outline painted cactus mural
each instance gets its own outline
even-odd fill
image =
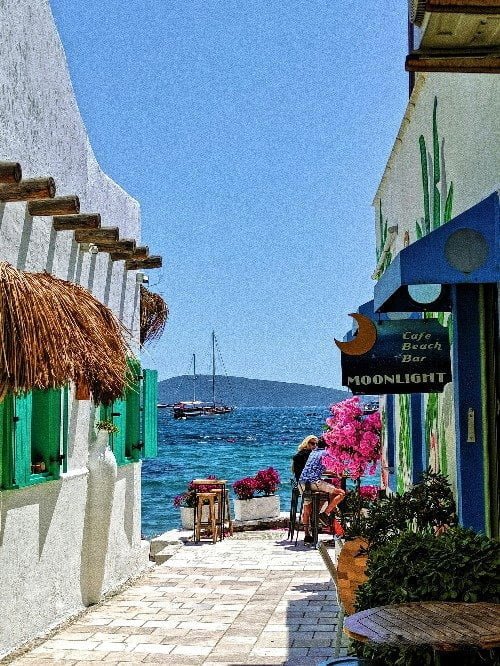
[[[376,253],[377,264],[378,263],[382,254],[388,235],[388,219],[384,219],[382,209],[382,202],[380,199],[379,204],[378,220],[380,243]],[[392,260],[392,254],[390,249],[387,249],[383,262],[377,272],[377,278],[381,275],[390,264]]]
[[[402,394],[398,396],[399,412],[398,456],[397,479],[397,485],[396,489],[398,493],[402,493],[410,487],[412,480],[412,471],[411,428],[410,421],[411,417],[410,410],[410,396],[407,394]]]
[[[440,144],[437,125],[437,99],[435,96],[434,101],[432,121],[433,151],[432,157],[427,149],[425,137],[420,134],[419,141],[423,196],[424,216],[416,224],[416,230],[417,240],[449,221],[452,215],[453,193],[453,181],[447,186],[444,150],[444,137]]]

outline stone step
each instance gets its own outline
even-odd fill
[[[173,529],[151,539],[150,544],[150,558],[154,560],[157,553],[158,553],[168,546],[174,545],[178,545],[192,537],[192,530],[183,530]]]
[[[179,542],[176,544],[169,545],[164,548],[155,554],[154,559],[155,563],[158,565],[162,564],[172,557],[183,545]]]

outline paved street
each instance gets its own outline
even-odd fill
[[[86,666],[90,663],[113,663],[123,665],[149,663],[204,665],[282,664],[313,665],[332,653],[335,625],[338,610],[334,590],[318,552],[300,545],[296,547],[285,541],[286,533],[280,530],[239,534],[216,544],[184,545],[164,564],[156,567],[126,590],[97,606],[32,650],[11,662],[17,666],[56,664],[63,666]]]

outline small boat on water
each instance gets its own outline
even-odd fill
[[[173,405],[173,417],[177,419],[185,419],[202,416],[213,416],[231,413],[234,408],[229,406],[210,403],[199,401],[182,401]]]
[[[212,402],[196,400],[196,355],[193,353],[193,400],[187,401],[179,401],[172,406],[174,419],[188,419],[198,417],[217,416],[229,414],[234,411],[234,407],[222,404],[216,402],[215,393],[216,378],[215,369],[215,349],[216,341],[215,332],[212,331]]]

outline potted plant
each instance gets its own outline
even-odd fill
[[[466,528],[454,526],[442,532],[434,530],[429,525],[425,531],[405,531],[390,538],[378,547],[370,549],[367,570],[367,581],[359,587],[356,598],[356,611],[380,606],[417,601],[454,601],[473,602],[486,601],[496,603],[500,602],[500,543]],[[400,666],[414,666],[437,664],[432,649],[409,647],[396,648],[379,645],[373,646],[355,642],[357,655],[369,658],[374,666],[393,664]],[[470,666],[496,663],[486,651],[474,651],[462,656],[456,655],[456,663],[465,663]]]
[[[236,496],[234,500],[234,512],[236,520],[244,522],[267,519],[269,520],[278,518],[280,514],[280,499],[276,492],[280,483],[280,477],[278,471],[272,467],[258,471],[254,477],[247,477],[237,480],[232,486]]]
[[[365,581],[367,576],[366,569],[370,553],[380,548],[390,540],[408,531],[437,534],[456,523],[455,505],[448,481],[443,475],[428,470],[422,474],[422,481],[404,493],[378,498],[377,488],[358,489],[349,494],[345,501],[347,508],[352,507],[352,513],[344,510],[341,519],[346,541],[340,552],[338,559],[339,578],[348,586],[345,591],[349,600],[350,609],[353,610],[358,587]]]
[[[181,525],[183,529],[194,529],[194,510],[196,498],[196,488],[198,492],[207,492],[211,490],[212,486],[208,484],[194,486],[193,481],[190,481],[185,492],[174,497],[173,502],[174,507],[180,509]],[[208,516],[208,506],[206,504],[202,509],[202,519],[206,520]],[[213,475],[209,475],[205,478],[215,480],[218,478]]]

